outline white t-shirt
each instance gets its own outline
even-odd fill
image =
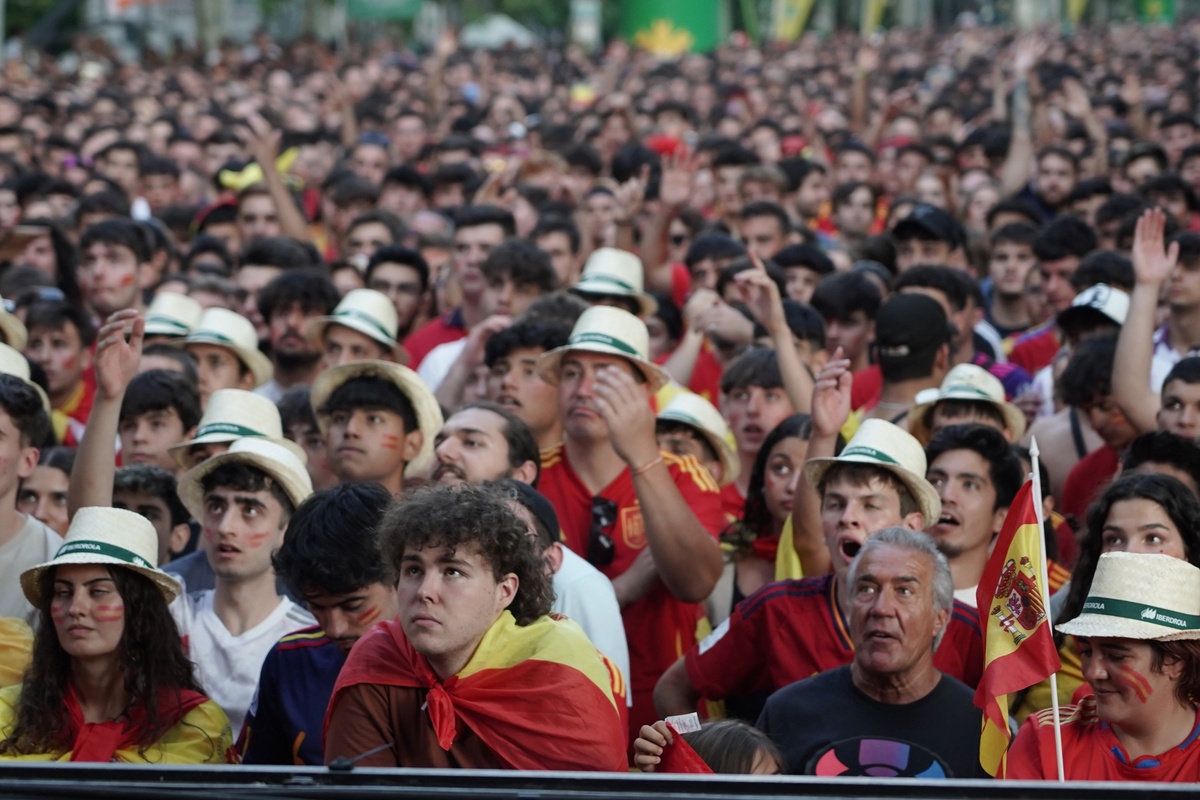
[[[436,392],[452,367],[465,349],[466,338],[438,345],[431,350],[421,362],[417,369],[417,374],[425,383],[431,391]]]
[[[213,607],[214,589],[182,595],[170,604],[170,609],[183,638],[186,651],[196,667],[196,676],[205,694],[222,708],[229,718],[235,738],[239,734],[257,686],[262,665],[269,651],[280,638],[296,630],[317,624],[309,612],[286,598],[280,598],[279,604],[265,620],[238,636],[233,636],[217,616]]]
[[[963,589],[956,589],[953,594],[955,599],[973,608],[977,608],[977,601],[976,594],[978,585]]]
[[[598,650],[618,667],[627,681],[629,680],[629,654],[620,608],[610,580],[587,561],[563,545],[563,558],[560,570],[553,577],[555,598],[551,611],[573,620],[581,627]],[[631,703],[631,696],[626,699]]]
[[[51,560],[64,540],[57,533],[32,516],[25,516],[25,523],[12,539],[0,546],[0,617],[14,617],[22,619],[32,626],[36,624],[38,612],[25,598],[20,583],[20,576],[25,570]]]

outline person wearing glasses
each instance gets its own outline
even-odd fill
[[[695,640],[695,628],[705,600],[714,587],[723,567],[716,537],[725,525],[716,481],[695,458],[659,451],[650,396],[668,380],[663,370],[647,360],[648,334],[644,323],[628,311],[608,306],[593,306],[579,318],[566,345],[547,352],[539,359],[538,370],[544,380],[558,387],[563,443],[543,452],[539,489],[552,503],[564,530],[565,543],[611,579],[622,609],[630,654],[631,740],[642,725],[657,720],[651,701],[657,677]]]
[[[388,297],[395,307],[397,318],[397,328],[396,339],[403,341],[414,328],[429,287],[430,267],[418,251],[398,245],[381,247],[370,258],[365,274],[366,286]]]

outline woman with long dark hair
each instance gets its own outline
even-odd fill
[[[143,516],[126,510],[96,507],[79,509],[54,560],[22,572],[21,585],[27,598],[40,612],[40,624],[24,683],[0,691],[0,759],[55,760],[150,763],[227,763],[232,755],[232,732],[224,711],[201,693],[167,605],[182,589],[177,580],[156,568],[157,536],[154,527]]]
[[[739,601],[775,579],[775,564],[780,535],[791,512],[797,479],[806,457],[808,441],[811,434],[811,417],[806,414],[797,414],[783,420],[764,439],[751,471],[742,520],[733,521],[721,535],[721,545],[726,557],[726,569],[706,604],[709,619],[714,627],[727,618]]]

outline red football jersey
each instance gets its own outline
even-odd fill
[[[703,697],[713,700],[760,691],[774,691],[818,673],[850,663],[854,655],[849,626],[836,601],[834,575],[828,574],[819,577],[781,581],[765,586],[738,605],[729,619],[685,655],[685,665],[692,684]],[[956,601],[947,631],[934,656],[935,667],[975,688],[983,670],[983,642],[976,610]]]
[[[1088,697],[1078,705],[1061,708],[1061,728],[1064,768],[1067,780],[1113,781],[1200,782],[1200,746],[1197,741],[1200,730],[1200,714],[1190,734],[1182,743],[1159,755],[1131,759],[1109,726],[1098,718],[1094,697]],[[1049,780],[1057,778],[1053,717],[1052,709],[1028,715],[1008,753],[1006,778],[1014,780]]]
[[[677,600],[659,580],[645,596],[623,608],[622,614],[630,654],[631,731],[655,720],[651,692],[664,671],[695,643],[696,626],[703,613],[702,606]],[[591,527],[593,496],[572,469],[561,444],[544,451],[538,489],[554,506],[568,547],[586,558]],[[608,530],[616,547],[612,564],[599,569],[610,578],[623,574],[647,544],[641,509],[629,469],[625,469],[598,496],[616,502],[616,521]],[[706,468],[691,456],[681,457],[663,452],[662,456],[681,495],[705,529],[716,538],[725,525],[718,488]]]

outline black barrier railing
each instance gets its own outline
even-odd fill
[[[223,798],[282,798],[344,800],[353,798],[410,797],[475,800],[553,798],[568,800],[629,800],[636,797],[663,800],[703,800],[721,798],[920,798],[930,800],[975,800],[981,798],[1047,800],[1090,798],[1109,800],[1142,800],[1150,796],[1196,795],[1197,784],[1031,783],[976,781],[922,781],[903,779],[823,779],[792,777],[709,776],[479,771],[358,769],[342,773],[318,768],[192,767],[151,767],[108,764],[0,764],[0,798],[95,798],[195,800],[217,800]]]

